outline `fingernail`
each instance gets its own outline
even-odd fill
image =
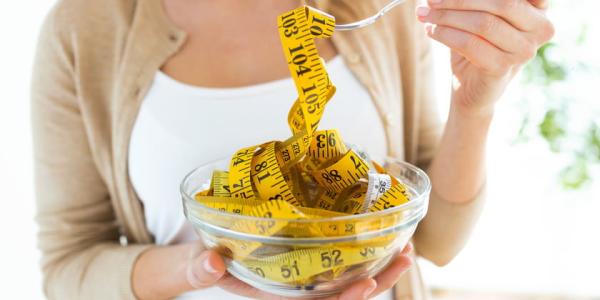
[[[374,284],[373,284],[364,291],[362,299],[368,299],[369,297],[373,292],[376,288],[377,287],[376,283]]]
[[[429,0],[429,3],[435,4],[439,4],[443,1],[441,0]]]
[[[406,253],[407,254],[413,251],[413,246],[412,242],[408,242],[404,249],[403,248],[402,253]]]
[[[211,260],[211,255],[208,251],[200,255],[195,262],[188,264],[186,272],[187,279],[189,284],[194,288],[198,289],[214,283],[218,279],[222,276],[222,272],[218,272],[218,266],[215,265],[215,260],[219,261],[216,257]]]
[[[212,264],[210,260],[210,257],[208,257],[203,261],[202,266],[207,273],[215,274],[219,272],[218,271]]]
[[[416,12],[417,16],[424,17],[430,14],[430,8],[426,6],[419,6],[418,8],[417,6]]]
[[[426,23],[424,27],[426,32],[429,34],[432,34],[433,32],[434,25],[430,23]]]

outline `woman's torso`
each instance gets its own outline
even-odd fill
[[[87,186],[75,187],[68,195],[84,195],[97,218],[105,223],[85,228],[97,228],[97,240],[86,240],[88,245],[105,242],[107,228],[114,228],[114,232],[135,246],[121,251],[128,253],[138,252],[142,245],[153,241],[144,218],[143,207],[132,187],[127,166],[131,131],[143,101],[159,67],[166,68],[170,61],[182,52],[190,38],[189,34],[167,18],[161,0],[120,1],[116,0],[92,1],[59,1],[42,36],[43,45],[36,61],[40,69],[35,85],[34,102],[38,102],[37,115],[41,117],[45,113],[55,116],[57,111],[68,113],[68,122],[80,122],[60,133],[60,141],[74,137],[76,141],[89,141],[90,145],[83,152],[84,158],[76,163],[76,176],[95,179]],[[437,140],[431,132],[441,127],[433,123],[430,95],[424,87],[429,75],[427,43],[424,42],[424,35],[414,20],[415,1],[408,1],[404,5],[390,12],[385,20],[362,30],[334,34],[335,47],[368,90],[384,122],[390,156],[409,161],[426,163],[430,157],[432,147]],[[379,1],[356,1],[349,5],[344,1],[324,1],[315,4],[327,3],[331,5],[326,10],[344,23],[374,14],[380,7]],[[399,281],[396,294],[419,297],[424,290],[418,274],[412,274],[413,269]],[[80,267],[89,271],[110,274],[117,278],[130,275],[125,268],[117,270],[110,264],[92,267],[80,261],[67,274],[77,277]],[[93,294],[125,297],[123,291],[131,293],[127,284],[114,291],[95,281],[86,279],[82,286]],[[41,247],[54,249],[69,242],[69,238],[53,238],[42,240]],[[60,81],[59,85],[47,80],[47,73],[74,76],[73,81]],[[62,218],[73,220],[70,210],[60,213],[55,210],[57,218],[52,225],[63,226]],[[49,147],[43,151],[46,157],[64,157],[64,152]],[[49,189],[46,194],[47,199],[64,198],[60,191]],[[65,92],[77,91],[77,99],[65,98]],[[45,141],[47,133],[39,131],[36,136]],[[107,253],[104,257],[120,257],[120,253]],[[274,78],[283,78],[288,70],[283,70]],[[47,62],[59,62],[61,69]],[[279,46],[272,52],[281,54]],[[224,2],[220,1],[188,1],[193,2]],[[43,98],[45,92],[53,98]],[[63,120],[51,120],[63,124]],[[55,59],[54,54],[62,55]]]
[[[230,156],[238,149],[272,140],[286,140],[291,134],[286,121],[288,111],[297,94],[291,79],[286,79],[289,75],[274,20],[276,15],[300,5],[300,1],[264,1],[255,3],[165,0],[164,4],[168,17],[189,35],[186,42],[175,55],[167,60],[156,77],[144,101],[133,129],[130,143],[129,162],[130,177],[134,188],[143,203],[147,225],[157,244],[171,244],[195,240],[196,236],[184,217],[177,190],[181,178],[192,168],[214,160]],[[339,127],[342,134],[351,137],[346,141],[369,146],[373,156],[385,156],[386,142],[382,125],[368,93],[352,75],[340,57],[331,62],[334,83],[339,81],[341,92],[328,104],[328,111],[321,124],[321,128]],[[220,295],[233,296],[217,288],[189,294],[190,298],[211,298]],[[330,40],[321,40],[318,45],[324,58],[330,59],[336,52]],[[221,88],[200,88],[196,86]],[[222,87],[238,87],[226,89]]]
[[[171,244],[195,240],[196,236],[184,217],[177,188],[182,177],[192,168],[214,160],[231,156],[238,149],[272,140],[286,140],[291,134],[285,118],[297,94],[287,68],[275,22],[277,15],[300,5],[300,1],[290,0],[253,3],[198,1],[164,0],[164,4],[168,17],[189,35],[186,42],[161,68],[143,103],[132,132],[129,155],[129,167],[132,184],[143,204],[148,228],[158,244]],[[331,76],[339,91],[328,105],[320,128],[338,128],[347,142],[363,145],[373,157],[382,158],[386,155],[386,141],[383,126],[368,92],[352,74],[340,56],[330,62]],[[337,53],[330,40],[318,40],[317,45],[323,58],[328,60]],[[189,294],[192,299],[231,295],[217,288]],[[389,294],[382,299],[391,299]]]
[[[159,71],[145,98],[133,128],[129,150],[129,171],[132,184],[144,205],[144,213],[148,228],[155,238],[155,243],[164,245],[180,243],[198,239],[190,225],[186,222],[181,205],[178,187],[183,176],[193,168],[218,159],[229,157],[238,149],[272,140],[284,140],[292,135],[287,123],[287,113],[296,97],[296,92],[293,81],[289,78],[251,86],[235,88],[205,88],[188,85],[177,81]],[[382,124],[369,94],[347,67],[340,56],[327,63],[332,81],[338,86],[338,91],[329,103],[321,123],[320,129],[337,128],[346,142],[361,145],[378,161],[386,155],[386,140]],[[224,291],[214,289],[192,294],[193,297],[205,297],[221,295],[231,296]]]

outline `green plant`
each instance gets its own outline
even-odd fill
[[[570,162],[565,165],[559,175],[562,186],[566,189],[578,189],[593,180],[590,170],[591,166],[600,164],[600,122],[597,116],[581,116],[575,112],[592,109],[586,106],[586,97],[594,97],[594,95],[574,95],[572,91],[577,90],[576,81],[595,67],[585,63],[585,58],[568,55],[551,55],[555,52],[569,53],[565,46],[578,47],[585,47],[587,38],[588,26],[583,25],[580,33],[573,41],[562,44],[555,42],[548,43],[539,49],[536,57],[525,67],[523,81],[526,92],[523,101],[529,103],[541,100],[543,104],[543,114],[539,115],[540,108],[537,116],[530,107],[525,113],[518,131],[516,142],[522,143],[535,138],[541,138],[548,146],[551,151],[557,155],[567,156]],[[569,125],[572,123],[585,123],[584,129]]]

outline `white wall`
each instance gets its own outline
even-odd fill
[[[42,299],[38,261],[39,257],[35,244],[35,234],[36,230],[33,218],[34,204],[32,186],[32,161],[29,116],[29,79],[37,33],[44,16],[54,1],[45,0],[1,1],[0,6],[0,94],[0,185],[0,191],[3,207],[0,211],[0,246],[0,289],[3,295],[23,299]]]

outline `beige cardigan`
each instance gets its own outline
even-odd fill
[[[41,31],[35,64],[32,88],[32,112],[34,143],[37,213],[45,293],[51,299],[134,299],[131,284],[132,267],[139,254],[153,245],[153,238],[146,228],[142,206],[132,188],[127,171],[127,155],[131,130],[141,103],[157,70],[185,42],[186,34],[174,26],[165,16],[160,0],[61,0],[50,13]],[[432,158],[443,127],[438,119],[431,82],[432,78],[431,54],[422,29],[414,19],[415,0],[410,0],[374,25],[362,30],[336,33],[333,42],[353,71],[368,89],[384,122],[390,155],[426,167]],[[415,247],[419,255],[441,266],[450,261],[462,247],[479,213],[483,197],[479,196],[463,205],[451,205],[435,194],[435,186],[428,215],[420,225],[414,238]],[[352,21],[371,14],[388,0],[332,1],[325,9],[335,15],[340,22]],[[424,299],[426,295],[416,267],[400,280],[395,290],[397,299]]]

